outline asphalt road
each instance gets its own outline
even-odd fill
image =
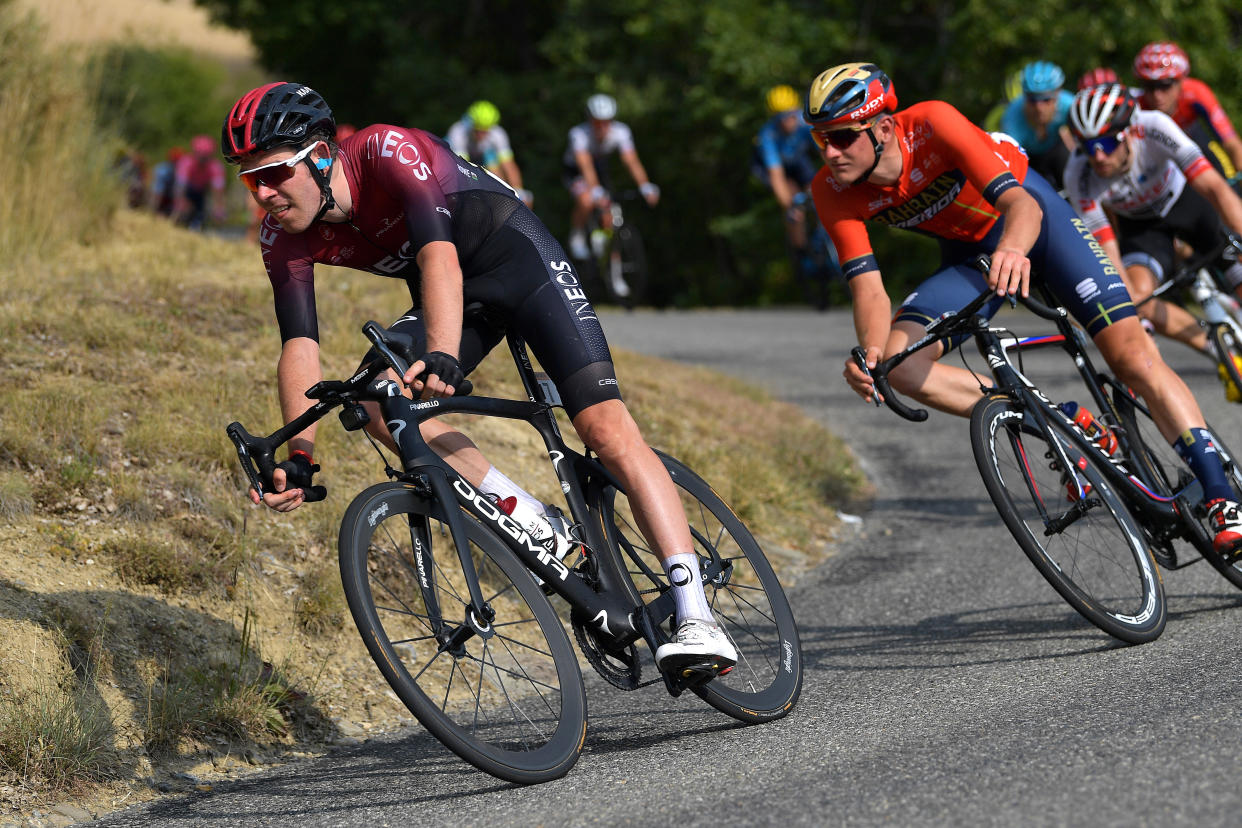
[[[609,314],[604,322],[612,345],[704,365],[747,379],[802,408],[850,441],[878,494],[858,536],[844,542],[835,557],[789,590],[802,635],[806,675],[802,699],[788,718],[765,726],[742,727],[690,696],[672,700],[658,686],[625,694],[588,679],[589,731],[583,756],[567,778],[535,787],[517,788],[472,770],[419,729],[218,786],[212,793],[177,797],[113,815],[100,824],[129,826],[638,825],[1236,825],[1242,818],[1239,788],[1242,687],[1242,596],[1205,564],[1166,574],[1169,626],[1154,644],[1124,648],[1084,622],[1047,586],[1000,525],[971,460],[966,423],[940,414],[914,425],[854,398],[839,376],[853,336],[848,312],[752,311]],[[1201,398],[1208,416],[1234,445],[1242,445],[1237,407],[1229,407],[1208,363],[1168,345],[1165,353]],[[1038,323],[1018,319],[1017,330],[1039,333]]]

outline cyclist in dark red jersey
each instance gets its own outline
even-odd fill
[[[277,381],[285,423],[312,405],[303,392],[321,378],[313,267],[320,261],[404,280],[414,305],[390,327],[414,337],[423,354],[401,379],[424,399],[450,396],[509,329],[522,336],[556,385],[577,433],[627,489],[641,526],[672,576],[679,628],[673,640],[658,649],[656,660],[698,658],[726,667],[736,661],[736,651],[717,625],[706,601],[687,523],[670,476],[647,444],[622,401],[608,345],[594,311],[561,245],[508,185],[454,153],[445,141],[421,129],[375,124],[336,144],[336,124],[324,99],[307,86],[274,82],[248,92],[233,106],[222,128],[224,157],[242,167],[239,177],[268,214],[259,233],[262,256],[272,285],[282,344]],[[474,485],[535,513],[518,520],[559,555],[562,544],[551,536],[543,506],[498,472],[464,435],[434,420],[423,426],[429,444]],[[287,512],[303,503],[302,487],[311,484],[314,426],[290,440],[291,456],[275,474],[275,491],[264,494],[264,504]],[[372,411],[371,433],[395,447],[377,411]]]
[[[1242,549],[1242,518],[1198,406],[1187,386],[1166,364],[1140,324],[1121,277],[1087,227],[1049,183],[1028,167],[1023,151],[1006,136],[994,137],[982,131],[946,102],[919,103],[899,113],[892,81],[875,64],[853,63],[830,68],[812,81],[804,114],[827,164],[811,184],[818,215],[837,246],[854,302],[855,327],[869,367],[920,338],[929,322],[960,308],[988,287],[998,296],[984,311],[994,314],[1007,294],[1028,292],[1033,266],[1044,283],[1088,331],[1115,374],[1145,398],[1162,433],[1177,449],[1203,485],[1219,548],[1227,553]],[[864,224],[868,219],[921,232],[941,240],[942,266],[904,301],[894,316]],[[989,380],[937,361],[950,346],[932,346],[914,355],[890,375],[895,389],[943,411],[967,417]],[[850,386],[866,400],[877,393],[871,378],[847,359],[844,375]],[[991,268],[986,277],[969,264],[979,252],[991,255]]]
[[[1152,42],[1143,47],[1135,57],[1134,70],[1143,89],[1141,104],[1144,109],[1155,109],[1169,116],[1201,146],[1209,160],[1227,179],[1242,171],[1242,140],[1209,86],[1202,81],[1189,76],[1190,62],[1184,50],[1173,42]]]

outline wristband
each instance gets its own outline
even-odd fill
[[[606,192],[602,186],[596,185],[598,186],[593,187],[590,192],[592,199],[598,201],[606,197]]]
[[[314,461],[312,455],[305,450],[297,449],[289,452],[289,459],[299,455],[306,458],[307,462],[314,466]]]
[[[659,192],[658,186],[651,182],[647,181],[640,185],[639,189],[641,194],[645,196]]]

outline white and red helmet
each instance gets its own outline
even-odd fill
[[[1116,134],[1130,125],[1137,107],[1137,102],[1128,88],[1121,84],[1094,86],[1077,92],[1070,108],[1068,121],[1071,131],[1079,141]]]
[[[1152,42],[1143,47],[1136,56],[1134,63],[1135,74],[1143,81],[1177,80],[1186,77],[1190,70],[1190,61],[1184,50],[1173,42]]]

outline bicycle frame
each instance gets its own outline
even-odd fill
[[[1012,362],[1008,352],[1058,344],[1071,357],[1093,400],[1109,426],[1115,429],[1125,457],[1131,454],[1130,436],[1119,428],[1121,418],[1105,389],[1101,374],[1096,370],[1080,339],[1082,335],[1062,310],[1052,319],[1060,330],[1057,336],[1021,339],[1001,336],[1009,331],[990,327],[987,321],[977,316],[971,321],[975,324],[974,338],[996,381],[997,389],[1018,401],[1040,430],[1049,433],[1047,418],[1054,415],[1069,420]],[[1182,510],[1191,508],[1202,496],[1201,486],[1193,479],[1169,497],[1156,494],[1153,481],[1141,479],[1142,469],[1130,470],[1110,459],[1100,467],[1111,484],[1127,503],[1155,525],[1183,525]],[[1078,452],[1100,454],[1104,452],[1075,428],[1072,433]],[[1065,468],[1074,468],[1059,441],[1050,440],[1049,444],[1055,447]],[[1132,403],[1143,412],[1147,410],[1131,394]],[[1124,393],[1130,393],[1108,379],[1109,383]]]
[[[569,448],[563,440],[553,409],[561,403],[554,385],[535,371],[521,339],[511,334],[506,338],[528,400],[463,396],[414,401],[402,395],[402,386],[382,375],[390,367],[402,376],[409,367],[385,343],[386,332],[374,323],[367,323],[363,330],[382,356],[344,382],[322,382],[306,393],[319,402],[266,438],[254,438],[236,421],[227,429],[253,487],[261,495],[275,467],[273,451],[337,406],[346,405],[341,418],[347,429],[358,429],[367,421],[352,410],[362,401],[377,402],[398,449],[403,470],[394,476],[443,505],[438,515],[449,528],[470,597],[470,607],[464,624],[436,617],[432,627],[442,647],[452,649],[472,635],[486,631],[494,615],[482,593],[461,510],[446,507],[455,503],[495,533],[550,589],[565,599],[584,622],[593,626],[608,645],[621,649],[643,637],[653,652],[661,643],[655,629],[676,610],[671,590],[644,604],[609,544],[601,521],[592,520],[585,493],[595,486],[623,487],[597,460]],[[426,444],[417,425],[426,420],[455,412],[526,421],[540,433],[575,522],[583,528],[595,585],[550,554],[519,525],[446,463]],[[438,605],[433,585],[434,569],[423,557],[428,546],[425,525],[410,527],[414,562],[427,607],[433,612]],[[727,568],[714,551],[703,572],[707,579],[718,578]]]
[[[1040,432],[1049,433],[1048,416],[1069,420],[1012,362],[1009,356],[1011,350],[1058,344],[1069,354],[1095,402],[1110,420],[1109,426],[1119,425],[1120,418],[1080,339],[1081,333],[1072,325],[1065,309],[1049,307],[1033,299],[1020,300],[1028,309],[1057,326],[1058,334],[1053,336],[1018,339],[1004,329],[991,327],[989,320],[977,313],[993,294],[986,290],[959,312],[949,314],[928,326],[926,335],[877,367],[876,385],[890,407],[906,419],[921,421],[926,419],[927,411],[909,407],[894,397],[886,375],[913,353],[960,333],[972,335],[996,382],[996,390],[1009,396],[1022,406]],[[1142,469],[1131,471],[1107,458],[1101,467],[1115,490],[1154,527],[1202,531],[1197,522],[1185,519],[1202,496],[1201,488],[1195,479],[1169,497],[1156,494],[1153,483],[1138,476]],[[1076,429],[1070,429],[1075,449],[1084,454],[1104,455],[1102,450]],[[1068,469],[1075,467],[1059,440],[1049,440],[1049,445],[1055,446],[1060,462]],[[1129,436],[1118,430],[1127,457],[1131,451]],[[1049,531],[1056,531],[1055,520],[1044,514]],[[1147,409],[1131,396],[1132,403],[1145,414]],[[1113,383],[1114,387],[1129,395],[1128,391]],[[1073,519],[1068,512],[1060,519]]]

